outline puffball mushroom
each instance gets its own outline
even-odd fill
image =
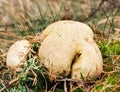
[[[14,69],[20,66],[27,58],[28,53],[31,47],[30,42],[26,40],[21,40],[16,42],[9,48],[6,59],[6,65],[11,68]]]
[[[66,20],[62,21],[60,21],[53,23],[46,28],[41,35],[42,41],[41,45],[39,49],[38,55],[40,59],[40,62],[45,65],[45,67],[49,70],[51,74],[58,76],[63,75],[61,76],[66,76],[70,74],[72,72],[71,76],[73,80],[74,79],[78,79],[78,81],[81,77],[81,73],[83,77],[87,79],[95,78],[101,74],[102,68],[102,58],[101,53],[96,43],[94,42],[93,37],[93,32],[89,26],[83,23],[74,21]]]

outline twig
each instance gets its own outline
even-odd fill
[[[64,92],[67,92],[67,89],[66,80],[64,80]]]
[[[57,81],[64,81],[64,92],[68,92],[67,91],[66,81],[69,81],[71,83],[70,86],[70,92],[71,92],[76,89],[79,88],[84,88],[84,92],[89,92],[89,90],[90,90],[86,84],[90,82],[89,81],[81,80],[77,80],[66,78],[64,79],[57,79]],[[71,85],[72,85],[72,82],[78,83],[80,83],[76,85],[78,85],[77,87],[73,89]],[[94,83],[93,81],[92,83]],[[79,84],[80,84],[81,85],[79,85]]]
[[[91,13],[88,18],[95,16],[95,15],[97,12],[98,11],[99,11],[102,6],[103,5],[105,1],[108,1],[106,0],[102,0],[100,4],[99,5],[99,6],[95,11],[91,12]]]
[[[65,0],[64,11],[65,13],[64,18],[65,16],[65,20],[67,20],[71,18],[70,10],[71,6],[70,8],[71,4],[71,0]]]
[[[35,77],[32,85],[36,85],[37,81],[37,75],[33,70],[32,68],[31,70],[32,72]]]
[[[15,82],[19,80],[19,77],[9,82],[9,84],[0,89],[0,92],[1,92],[7,88],[8,87]]]
[[[54,92],[55,89],[58,84],[57,82],[48,92]]]
[[[42,75],[45,81],[46,88],[45,92],[47,92],[47,81],[43,73],[41,72]]]
[[[19,80],[21,77],[20,75],[19,77],[13,80],[12,80],[8,83],[9,84],[0,89],[0,92],[1,92],[11,85],[15,82]],[[29,67],[25,72],[24,75],[26,75],[30,69]]]
[[[26,84],[25,85],[25,86],[27,90],[27,92],[32,92],[34,91],[31,91],[31,88],[30,90]]]
[[[70,82],[70,92],[72,92],[73,85],[71,81]]]

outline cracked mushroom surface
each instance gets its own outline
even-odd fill
[[[83,23],[74,21],[66,20],[62,21],[59,21],[51,24],[45,29],[41,35],[42,41],[41,45],[39,49],[38,55],[40,59],[40,62],[48,69],[51,74],[58,76],[63,75],[61,76],[66,76],[70,74],[71,73],[72,80],[73,79],[78,79],[78,81],[81,77],[81,73],[84,78],[89,79],[97,77],[101,74],[102,70],[102,58],[101,53],[97,45],[94,41],[93,39],[94,35],[93,32],[89,26]]]
[[[27,56],[31,47],[31,45],[29,41],[25,40],[19,40],[21,41],[17,41],[9,48],[6,59],[6,65],[11,68],[14,69],[15,69],[23,64],[23,61],[24,63],[27,58]]]

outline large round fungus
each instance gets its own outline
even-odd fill
[[[27,56],[31,46],[29,41],[25,40],[21,40],[16,42],[9,48],[9,50],[7,54],[6,62],[7,66],[13,68],[11,69],[15,69],[15,68],[20,66],[27,58]]]
[[[40,45],[38,56],[39,54],[40,61],[47,69],[48,67],[49,72],[54,75],[59,76],[59,75],[66,76],[71,73],[72,78],[75,79],[80,79],[81,77],[82,76],[87,79],[94,78],[100,75],[102,70],[102,58],[101,53],[97,45],[93,40],[93,32],[90,28],[90,27],[85,24],[80,22],[70,21],[64,20],[66,21],[59,21],[52,24],[47,27],[43,32],[41,36],[42,40],[41,47]]]

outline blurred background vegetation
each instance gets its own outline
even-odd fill
[[[104,65],[104,70],[101,76],[97,80],[93,81],[86,81],[82,80],[81,82],[76,82],[70,81],[66,79],[67,83],[68,83],[66,87],[69,89],[70,87],[70,83],[74,84],[76,86],[75,87],[71,89],[74,92],[119,92],[120,90],[120,0],[0,0],[0,92],[2,91],[7,92],[42,92],[46,91],[46,87],[51,92],[65,92],[65,87],[59,85],[64,84],[65,80],[64,78],[64,81],[58,81],[51,84],[48,80],[46,83],[45,77],[44,79],[42,72],[41,74],[42,68],[37,63],[33,63],[36,61],[37,62],[36,58],[32,56],[29,58],[29,64],[25,65],[25,70],[19,74],[20,73],[15,73],[8,69],[5,64],[6,54],[9,48],[15,41],[28,38],[34,38],[37,34],[41,32],[51,23],[60,20],[74,20],[86,23],[87,24],[93,29],[95,36],[95,40],[99,46],[100,49],[102,53]],[[38,48],[39,45],[35,43],[34,45],[33,43],[33,48]],[[36,77],[37,75],[37,80],[36,78],[37,83],[33,85],[32,85]],[[30,71],[29,73],[26,71]],[[41,81],[41,79],[43,80],[45,81]],[[31,78],[32,80],[28,79]],[[37,67],[37,69],[34,68]],[[43,77],[38,77],[41,76]]]

